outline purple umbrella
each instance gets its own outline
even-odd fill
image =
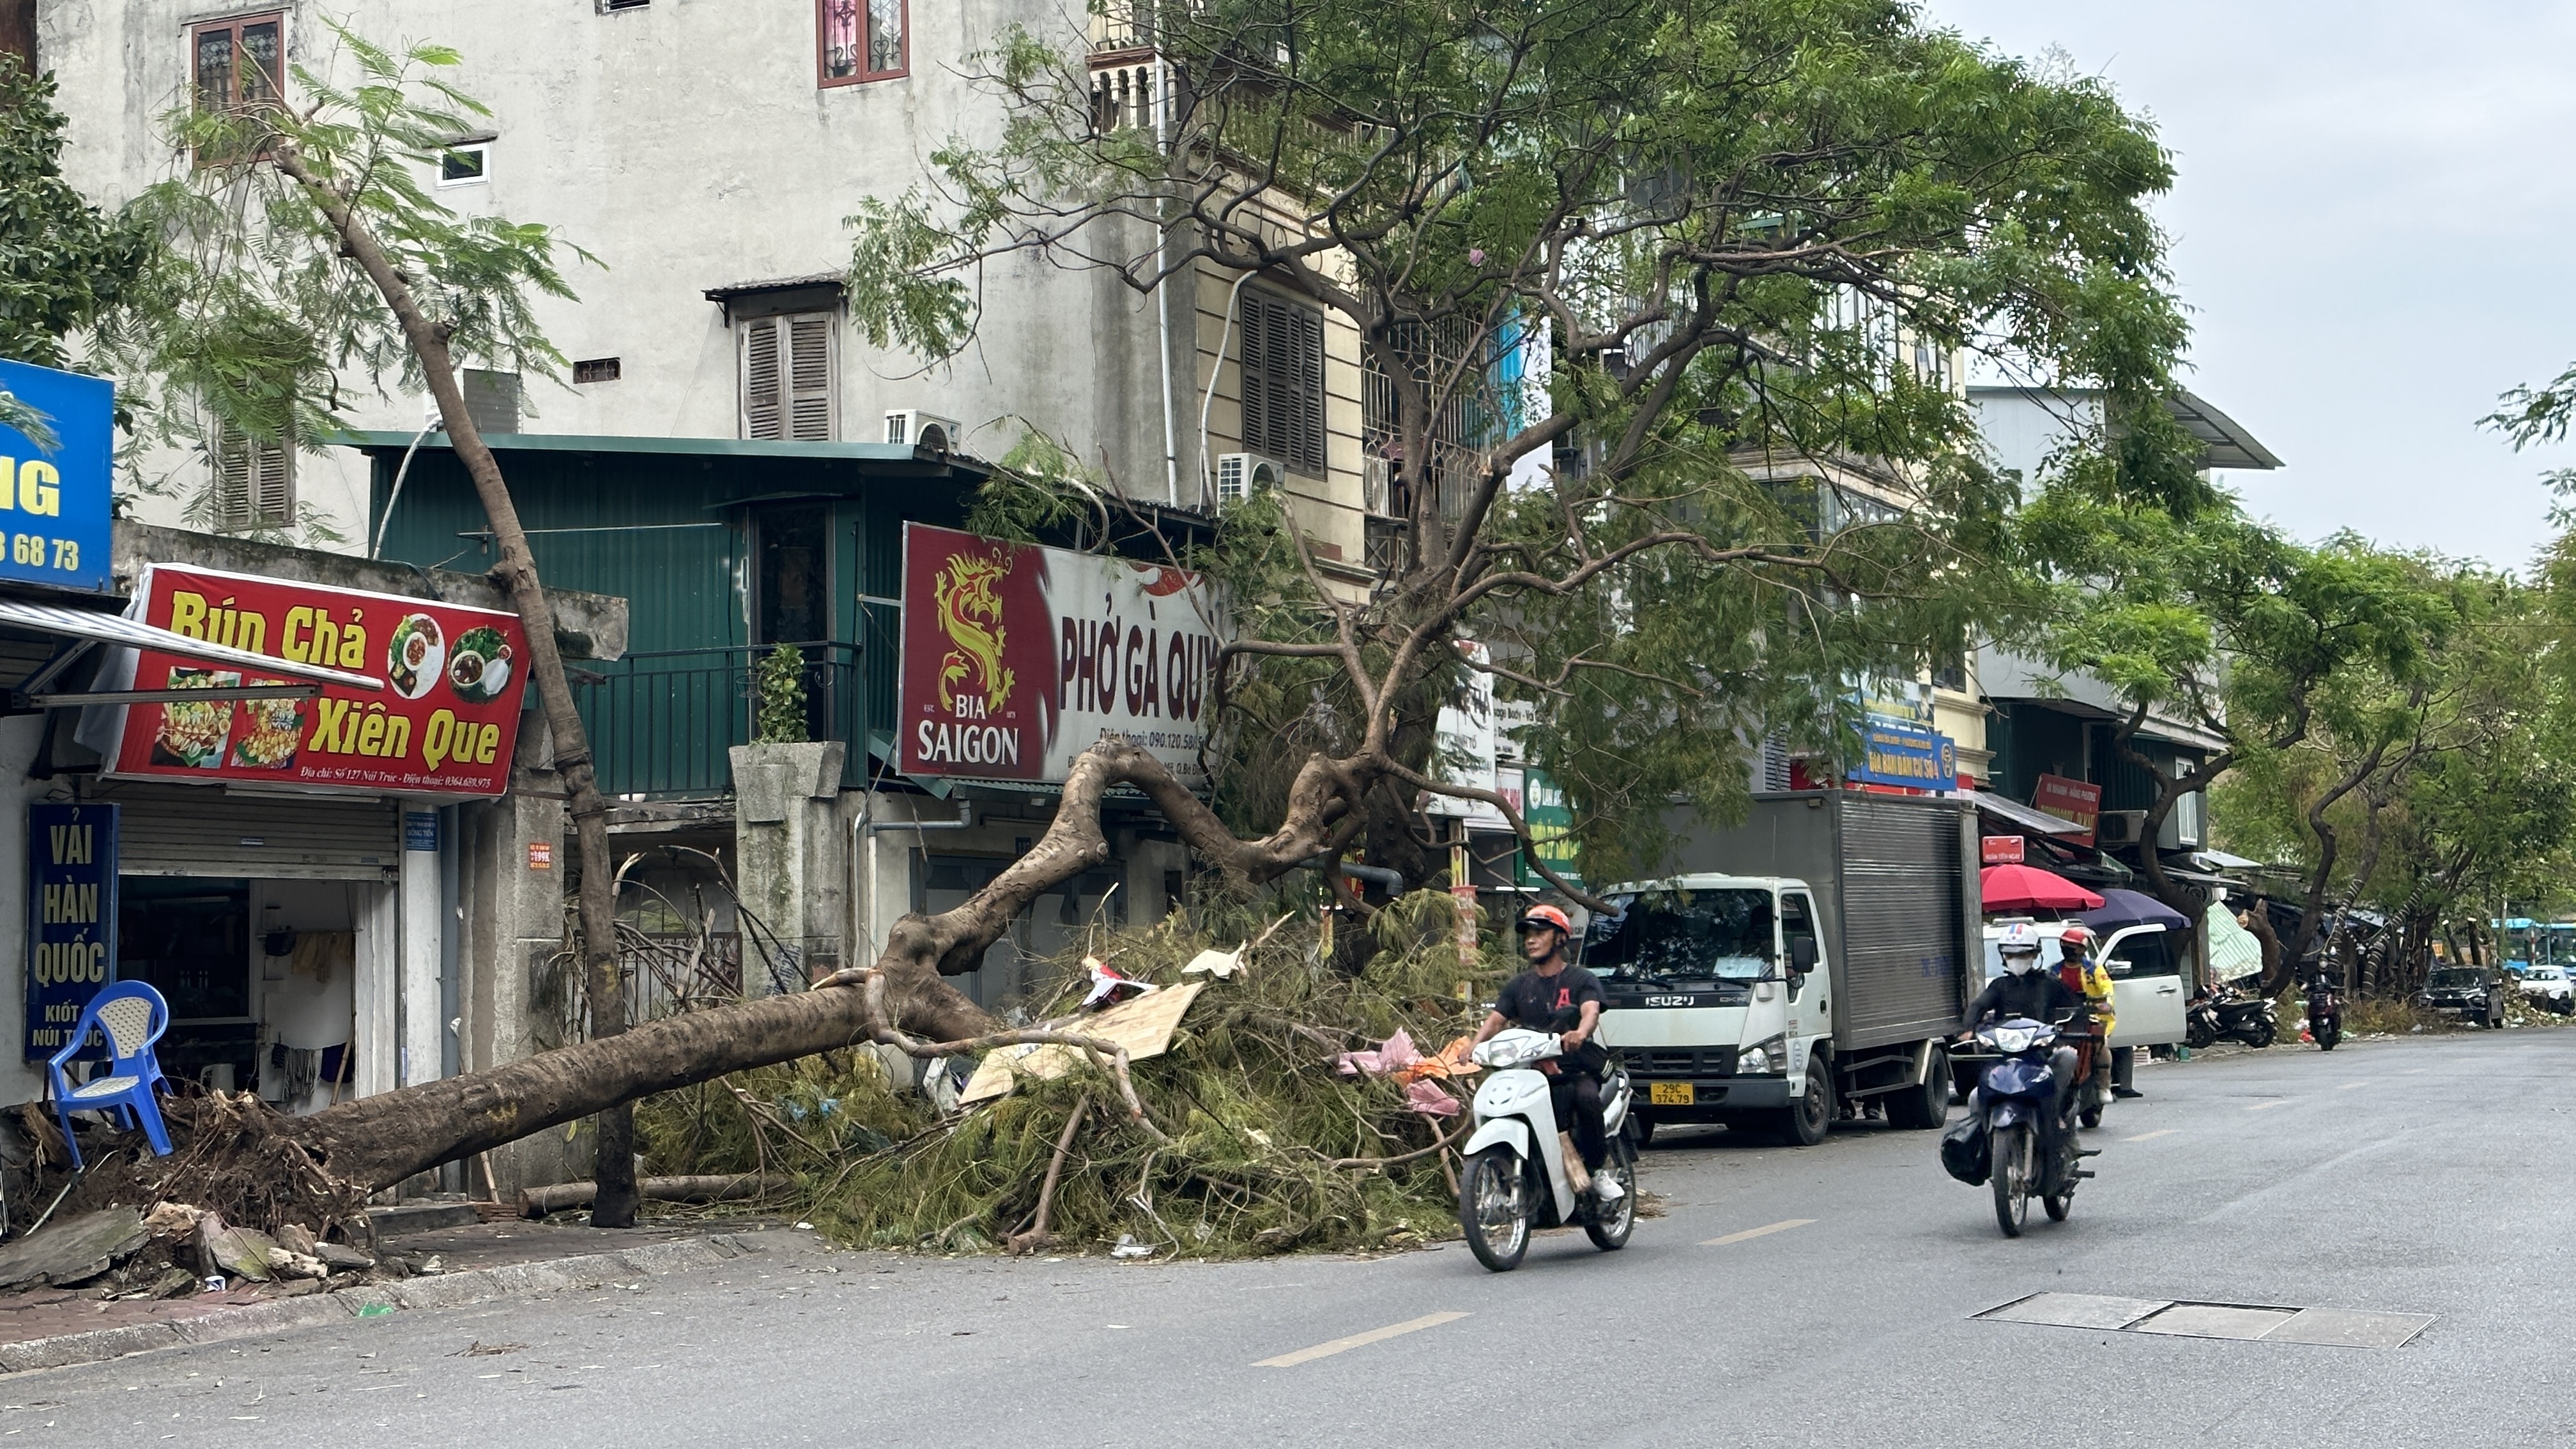
[[[2080,913],[2073,918],[2103,934],[2138,925],[2161,925],[2172,932],[2189,929],[2188,918],[2149,896],[2133,890],[2110,888],[2100,892],[2104,902],[2100,907]]]

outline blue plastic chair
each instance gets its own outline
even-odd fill
[[[75,1110],[105,1110],[127,1130],[142,1129],[157,1156],[173,1151],[154,1094],[167,1086],[152,1049],[168,1027],[170,1015],[166,1000],[149,983],[130,981],[111,984],[91,1000],[65,1045],[48,1063],[55,1110],[77,1171],[85,1170],[69,1114]],[[112,1056],[107,1072],[75,1088],[69,1083],[63,1067],[77,1054],[94,1028],[104,1032]]]

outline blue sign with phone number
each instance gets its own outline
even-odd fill
[[[25,432],[0,424],[0,579],[96,593],[110,592],[113,384],[102,379],[0,359],[0,389],[42,415],[42,427],[52,435],[53,447],[42,447]]]

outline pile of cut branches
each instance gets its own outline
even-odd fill
[[[1314,920],[1163,925],[1094,939],[1087,951],[1127,977],[1168,987],[1183,984],[1182,967],[1204,950],[1254,940],[1238,973],[1209,985],[1190,1008],[1167,1052],[1128,1069],[1145,1120],[1133,1119],[1111,1072],[1095,1060],[1050,1081],[1024,1081],[1010,1096],[943,1117],[892,1084],[881,1058],[864,1048],[733,1076],[640,1103],[637,1123],[652,1171],[685,1174],[761,1171],[792,1176],[798,1211],[837,1238],[858,1245],[964,1252],[999,1248],[1097,1251],[1126,1241],[1161,1256],[1224,1257],[1313,1249],[1358,1250],[1398,1247],[1448,1235],[1455,1215],[1449,1139],[1465,1117],[1429,1118],[1411,1109],[1392,1080],[1337,1074],[1338,1053],[1373,1048],[1401,1029],[1428,1049],[1468,1031],[1508,965],[1496,951],[1463,968],[1450,898],[1424,891],[1379,912],[1372,934],[1389,943],[1353,975],[1336,969]],[[1042,1019],[1069,1013],[1090,980],[1075,950],[1032,995]]]

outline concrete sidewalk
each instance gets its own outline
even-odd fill
[[[171,1300],[103,1300],[80,1288],[52,1288],[0,1297],[0,1374],[96,1362],[154,1349],[242,1338],[414,1309],[452,1307],[514,1296],[594,1289],[711,1267],[753,1253],[795,1254],[821,1250],[820,1237],[757,1218],[656,1223],[624,1232],[524,1220],[456,1226],[384,1236],[381,1250],[439,1268],[404,1280],[331,1292],[280,1293],[288,1285],[245,1283],[226,1292]]]

